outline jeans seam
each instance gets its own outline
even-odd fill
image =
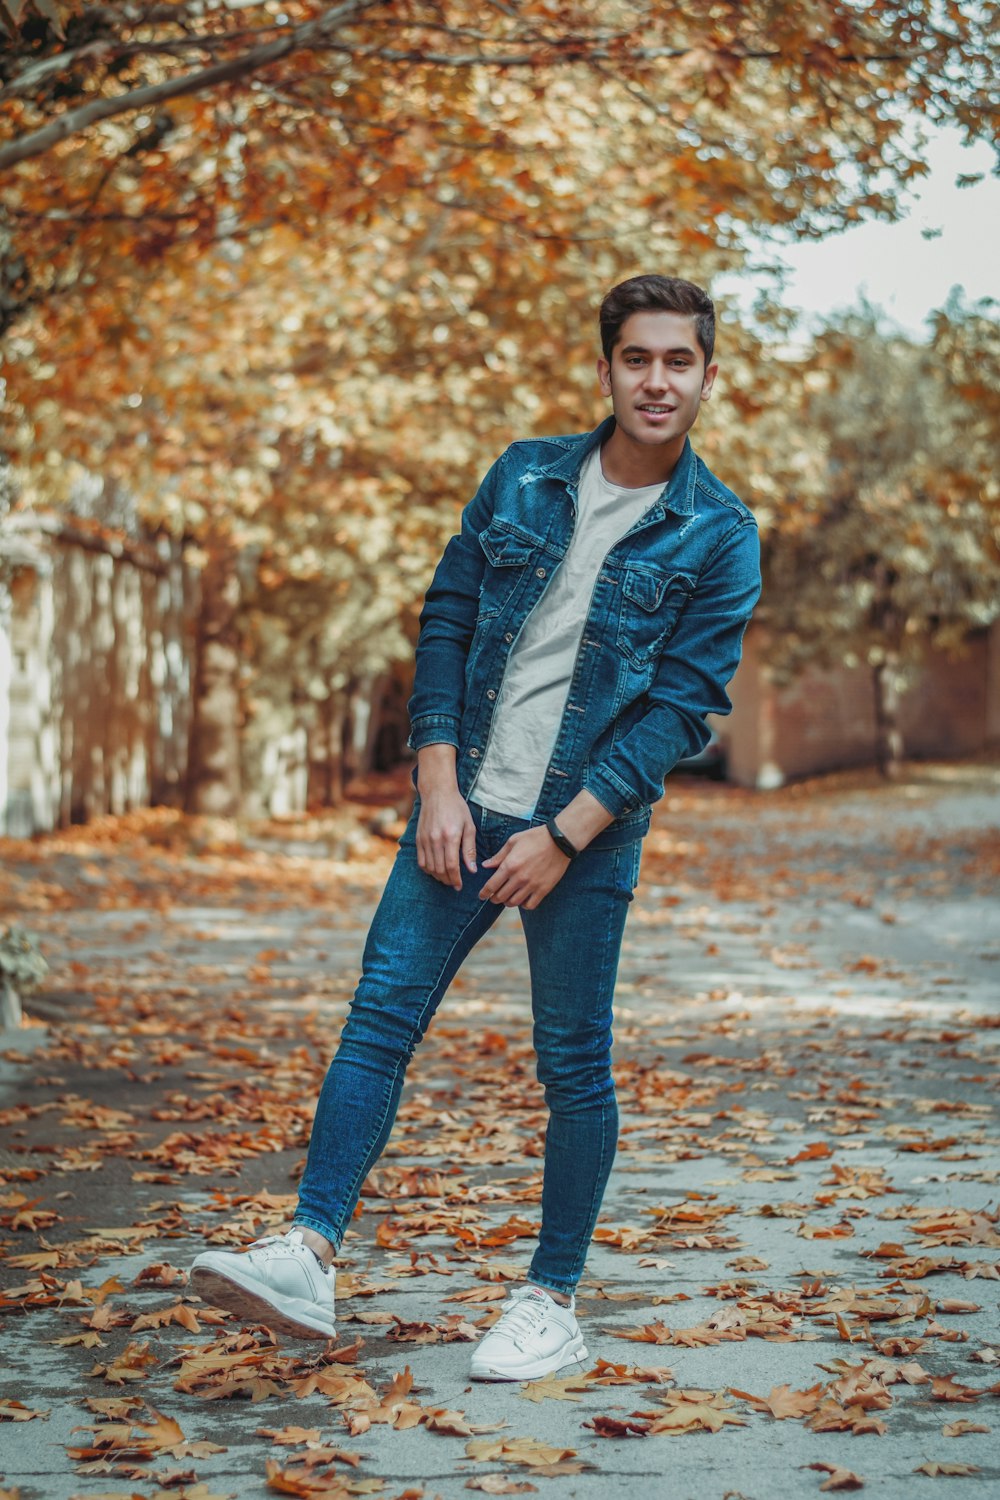
[[[552,1282],[553,1289],[572,1295],[585,1265],[587,1253],[593,1236],[593,1228],[610,1172],[610,1167],[607,1173],[596,1173],[591,1201],[588,1209],[587,1228],[581,1231],[571,1262],[573,1280],[562,1286]],[[608,1141],[608,1105],[603,1103],[600,1110],[601,1122],[601,1139],[599,1160],[603,1165]],[[612,890],[616,895],[618,890],[618,878],[624,849],[630,846],[623,846],[613,851]],[[609,921],[604,928],[604,947],[602,951],[602,967],[606,968],[611,937],[611,925]],[[598,1075],[598,1065],[595,1060],[591,1076],[592,1085],[596,1084]],[[598,1179],[602,1174],[605,1178],[605,1185],[598,1192]],[[531,1267],[528,1276],[533,1279]]]
[[[403,1060],[400,1056],[387,1083],[383,1109],[379,1122],[369,1139],[362,1160],[363,1164],[356,1174],[344,1196],[345,1200],[356,1199],[370,1169],[369,1160],[374,1144],[378,1139],[384,1126],[395,1086],[400,1074],[400,1066]],[[456,935],[440,967],[436,978],[418,1015],[414,1030],[419,1033],[429,1005],[453,954],[461,939],[482,913],[481,908],[472,914]],[[404,1075],[409,1061],[407,1057],[407,1064],[402,1065]]]
[[[582,1272],[593,1231],[593,1222],[599,1209],[601,1200],[598,1196],[596,1173],[594,1187],[588,1213],[588,1229],[585,1235],[581,1236],[573,1261],[577,1279]],[[607,1104],[601,1104],[601,1143],[600,1160],[603,1165],[607,1146]],[[604,948],[602,954],[602,962],[606,969],[610,939],[610,923],[606,923],[604,930]],[[621,862],[620,851],[616,849],[612,875],[616,886]],[[592,1085],[596,1085],[597,1079],[596,1061],[592,1074]]]

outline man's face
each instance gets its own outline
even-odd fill
[[[695,318],[684,314],[659,310],[633,313],[623,325],[610,362],[602,358],[597,363],[602,393],[611,397],[613,411],[618,427],[625,436],[644,445],[661,446],[673,442],[679,444],[696,420],[701,402],[709,398],[717,370],[716,363],[705,368],[704,353],[697,338]]]

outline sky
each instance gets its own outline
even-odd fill
[[[917,338],[927,337],[926,314],[943,304],[953,286],[961,284],[971,301],[986,296],[1000,297],[1000,179],[994,174],[994,154],[986,141],[964,148],[957,129],[935,132],[926,151],[931,170],[908,195],[906,217],[893,224],[870,222],[825,239],[782,246],[778,257],[790,271],[782,301],[789,307],[801,309],[806,329],[814,318],[857,303],[860,292],[885,310],[904,331]],[[754,279],[744,274],[717,280],[716,290],[736,297],[742,308],[753,301]],[[970,187],[956,187],[957,175],[985,172],[984,181]],[[755,285],[764,286],[768,279],[761,274]],[[924,238],[924,230],[933,231],[933,237]]]

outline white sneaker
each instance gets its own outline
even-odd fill
[[[527,1286],[514,1291],[502,1304],[501,1316],[480,1341],[471,1357],[471,1378],[491,1380],[533,1380],[554,1372],[566,1364],[582,1364],[589,1357],[574,1313],[575,1299],[564,1307],[539,1287]]]
[[[284,1235],[267,1237],[253,1243],[246,1252],[210,1250],[198,1255],[191,1269],[191,1283],[198,1294],[211,1305],[238,1314],[245,1322],[265,1324],[276,1332],[307,1338],[334,1337],[335,1268],[324,1267],[311,1248],[304,1243],[300,1229],[294,1228]]]

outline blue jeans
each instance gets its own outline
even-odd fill
[[[546,1134],[541,1227],[528,1279],[571,1295],[580,1277],[616,1150],[618,1118],[611,1064],[613,994],[624,923],[638,875],[641,839],[618,848],[584,850],[534,911],[518,908],[526,938],[531,981],[534,1049],[549,1116]],[[366,941],[361,978],[319,1098],[295,1219],[339,1247],[365,1179],[382,1152],[394,1122],[406,1067],[449,985],[468,953],[505,909],[478,897],[490,871],[463,872],[460,892],[420,870],[416,853],[417,802]],[[531,822],[470,805],[477,828],[477,858],[480,863]]]

